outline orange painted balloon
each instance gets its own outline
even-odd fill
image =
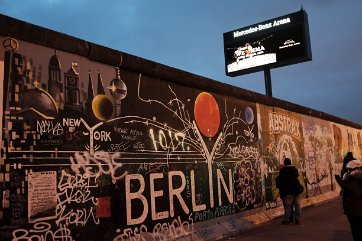
[[[194,114],[197,125],[200,131],[204,136],[209,137],[214,137],[217,132],[219,128],[220,124],[220,114],[218,105],[216,101],[212,95],[206,92],[201,92],[197,97],[195,101],[194,110]]]

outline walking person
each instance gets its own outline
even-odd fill
[[[284,167],[280,170],[278,175],[276,179],[276,186],[279,190],[280,196],[283,202],[284,210],[284,216],[282,224],[289,224],[290,218],[294,204],[295,225],[299,225],[301,220],[301,203],[300,196],[303,191],[303,187],[300,183],[298,177],[299,176],[297,168],[293,166],[290,158],[284,158]]]
[[[351,231],[354,241],[362,241],[362,160],[350,160],[346,166],[347,170],[346,174],[342,177],[338,175],[335,175],[336,181],[341,187],[343,191],[343,208],[348,220],[350,224]]]

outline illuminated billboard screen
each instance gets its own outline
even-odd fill
[[[297,12],[266,21],[246,27],[232,31],[223,34],[224,40],[225,65],[226,75],[231,77],[263,70],[267,68],[274,68],[312,60],[307,14],[303,9]]]

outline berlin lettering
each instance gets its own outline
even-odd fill
[[[126,199],[127,221],[127,225],[137,225],[143,223],[149,214],[150,212],[152,220],[166,219],[170,217],[175,217],[174,203],[176,202],[180,204],[184,213],[189,215],[190,212],[198,212],[206,210],[206,203],[197,203],[196,198],[197,194],[195,192],[196,188],[195,175],[194,170],[190,170],[191,182],[191,207],[187,206],[183,196],[182,197],[182,192],[186,191],[186,177],[184,173],[180,171],[171,171],[166,174],[162,173],[151,173],[147,182],[141,174],[130,174],[125,176],[125,189]],[[233,184],[231,168],[229,169],[228,188],[220,169],[217,169],[217,174],[218,204],[221,206],[233,203]],[[156,210],[160,207],[156,204],[158,198],[163,197],[166,192],[168,196],[168,207],[166,211]],[[168,188],[167,192],[161,189],[156,188],[154,181],[166,178],[168,181]],[[137,205],[137,209],[142,209],[142,214],[136,217],[132,215],[132,210],[135,202],[142,205]],[[223,204],[221,199],[222,193],[222,188],[228,199],[228,203]],[[144,193],[147,184],[150,188],[150,197],[146,197]],[[139,186],[138,190],[131,190],[131,186]],[[210,200],[210,206],[213,201],[215,200]],[[176,186],[174,183],[181,183]],[[149,212],[149,206],[151,210]]]

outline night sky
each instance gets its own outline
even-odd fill
[[[264,73],[260,72],[234,77],[227,77],[225,73],[223,42],[223,33],[301,10],[302,5],[308,15],[313,61],[283,67],[271,70],[273,97],[291,102],[334,115],[362,125],[362,29],[361,20],[362,0],[333,1],[247,0],[184,0],[180,1],[162,0],[38,0],[0,0],[0,13],[12,17],[95,43],[209,78],[263,94],[265,94]]]

